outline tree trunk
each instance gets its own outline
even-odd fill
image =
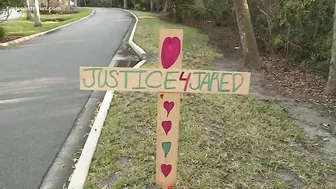
[[[126,9],[128,8],[127,0],[124,0],[124,3],[123,8]]]
[[[113,0],[110,0],[110,6],[111,8],[113,4]]]
[[[257,44],[253,27],[252,22],[250,17],[250,13],[248,4],[247,0],[234,0],[234,6],[236,14],[237,24],[239,29],[240,37],[242,48],[244,59],[245,65],[256,69],[260,69],[261,67],[261,62]]]
[[[77,9],[78,8],[77,1],[78,0],[74,0],[74,8]]]
[[[26,19],[28,20],[32,20],[31,9],[30,4],[30,0],[26,0],[27,8],[27,15]]]
[[[165,1],[164,10],[163,8],[162,12],[168,12],[168,0]]]
[[[334,19],[333,28],[333,39],[331,51],[331,58],[329,72],[329,76],[327,85],[325,91],[328,94],[336,95],[336,9],[335,9],[334,16],[333,21]],[[335,7],[336,7],[336,1],[335,3]]]
[[[70,13],[71,9],[71,0],[68,0],[67,3],[67,12]]]
[[[153,0],[150,0],[150,12],[154,12],[154,4]]]
[[[174,6],[175,4],[174,10],[175,8],[173,15],[174,21],[180,23],[183,21],[181,10],[180,4],[180,0],[174,0]]]
[[[161,8],[162,7],[161,2],[160,0],[156,0],[156,12],[159,12]]]
[[[35,20],[34,27],[40,27],[42,25],[40,19],[40,15],[39,4],[38,0],[35,0],[35,4],[34,2],[35,6],[34,13]]]

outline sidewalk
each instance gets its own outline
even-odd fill
[[[7,12],[4,12],[4,13],[0,15],[0,21],[3,23],[7,23],[13,21],[22,17],[23,15],[23,13],[19,12],[15,11],[17,10],[12,10],[12,13],[11,11],[10,15],[6,21],[3,20],[6,19],[7,15]],[[2,22],[3,21],[5,22]]]

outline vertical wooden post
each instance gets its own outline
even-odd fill
[[[157,115],[157,134],[156,143],[157,147],[156,160],[156,184],[164,189],[175,185],[177,181],[177,171],[178,149],[179,124],[180,114],[180,93],[167,93],[163,92],[158,94]],[[178,68],[178,69],[182,68],[182,54],[183,30],[171,29],[161,29],[159,37],[159,47],[160,59],[159,68],[162,69]],[[167,78],[173,78],[173,77],[168,74]],[[166,83],[169,87],[169,82]]]

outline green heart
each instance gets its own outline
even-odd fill
[[[165,154],[165,158],[166,158],[171,148],[171,142],[164,142],[162,143],[162,147],[163,149]]]

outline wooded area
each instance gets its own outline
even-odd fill
[[[144,11],[161,12],[165,12],[169,13],[170,18],[178,22],[189,22],[194,20],[205,21],[217,26],[224,26],[237,27],[237,22],[241,37],[242,51],[245,57],[245,63],[251,65],[255,68],[260,68],[261,64],[258,49],[256,46],[257,43],[261,53],[274,53],[284,57],[286,61],[305,67],[318,72],[320,74],[329,75],[329,81],[325,91],[330,94],[336,94],[336,80],[335,61],[336,42],[333,43],[333,27],[336,23],[333,18],[335,8],[335,4],[334,0],[267,0],[263,1],[255,0],[238,0],[233,2],[232,0],[79,0],[75,1],[75,5],[97,7],[116,7],[134,9]],[[38,0],[33,1],[31,0],[6,0],[1,2],[0,9],[3,9],[8,6],[19,6],[17,5],[48,7],[62,7],[63,12],[70,4],[70,0],[42,0],[38,6]],[[39,18],[39,12],[35,12],[35,23],[36,26],[40,25]],[[27,18],[31,17],[28,12]]]

